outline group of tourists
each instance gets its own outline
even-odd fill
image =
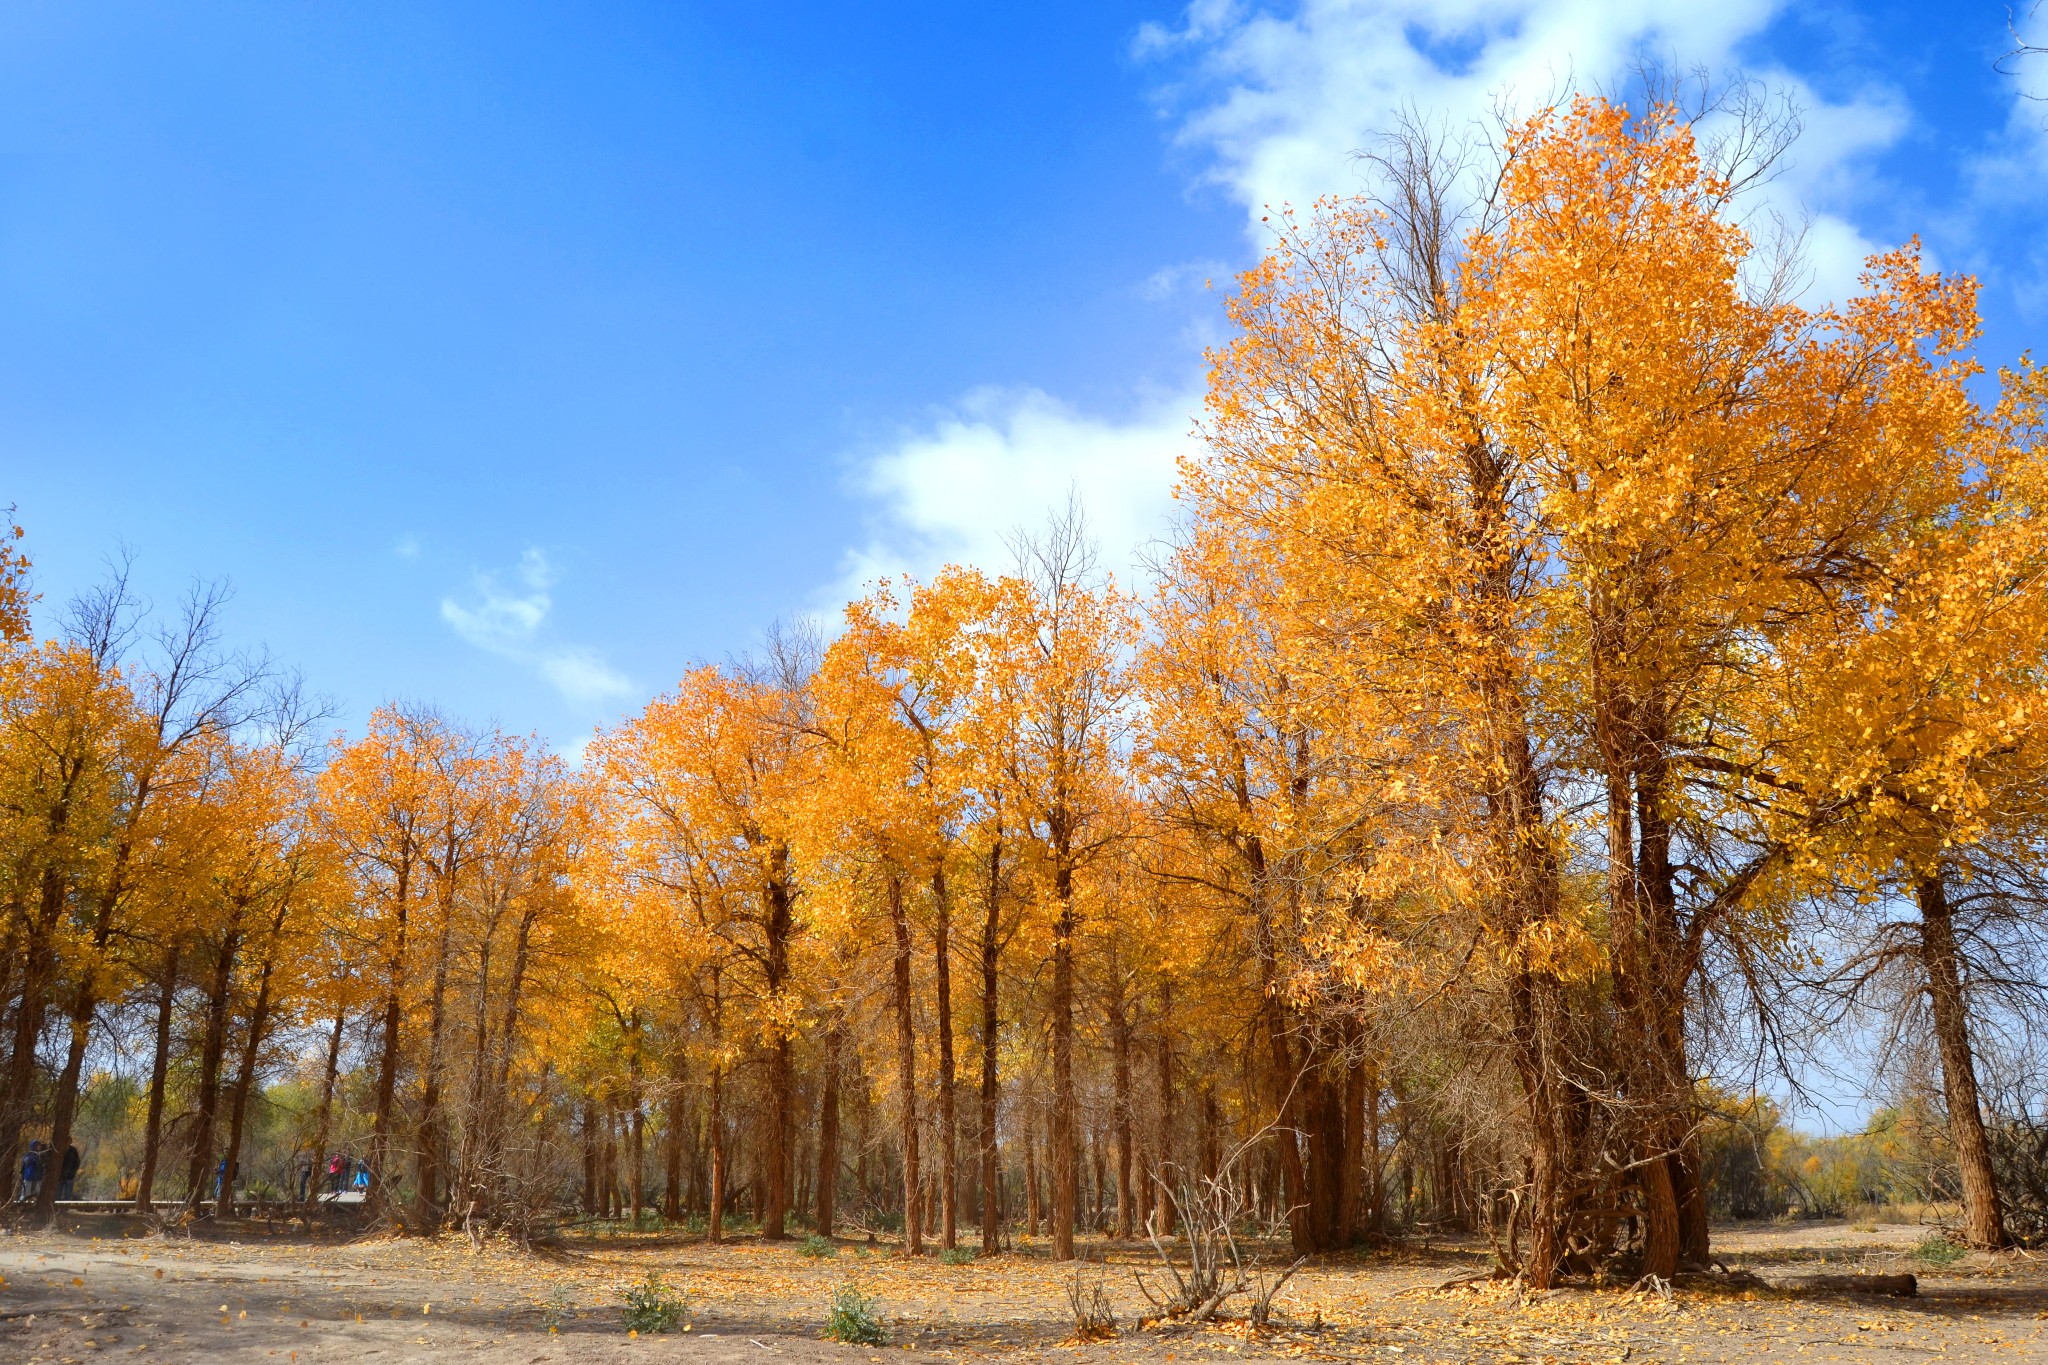
[[[369,1167],[367,1162],[353,1156],[338,1153],[329,1155],[325,1166],[324,1194],[338,1199],[345,1190],[367,1190],[369,1183]],[[301,1153],[297,1165],[297,1194],[301,1203],[308,1199],[312,1191],[315,1172],[311,1153]]]
[[[48,1172],[52,1151],[51,1147],[40,1139],[33,1139],[22,1158],[17,1200],[21,1202],[32,1202],[39,1197]],[[76,1199],[75,1184],[82,1160],[79,1150],[74,1143],[65,1149],[58,1167],[58,1186],[56,1198],[62,1202]]]

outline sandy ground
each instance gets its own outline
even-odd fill
[[[1065,1290],[1075,1275],[1028,1251],[955,1267],[847,1245],[834,1259],[804,1259],[792,1244],[603,1241],[575,1244],[545,1257],[500,1248],[474,1252],[461,1239],[286,1242],[221,1228],[207,1241],[106,1228],[103,1233],[0,1234],[0,1362],[80,1362],[112,1356],[158,1361],[593,1362],[635,1360],[864,1362],[973,1357],[1044,1360],[1219,1361],[1230,1356],[1440,1362],[1675,1362],[2048,1360],[2048,1261],[2015,1254],[1930,1267],[1913,1254],[1926,1228],[1811,1223],[1721,1229],[1715,1254],[1769,1278],[1816,1272],[1918,1273],[1922,1288],[1917,1299],[1682,1291],[1671,1297],[1577,1289],[1526,1300],[1501,1285],[1438,1291],[1436,1285],[1484,1266],[1479,1247],[1452,1244],[1335,1258],[1305,1270],[1287,1287],[1278,1331],[1140,1326],[1146,1304],[1131,1275],[1146,1264],[1139,1247],[1092,1247],[1109,1262],[1083,1272],[1101,1279],[1124,1324],[1114,1340],[1074,1344]],[[620,1321],[619,1292],[651,1270],[689,1293],[688,1332],[631,1338]],[[818,1339],[834,1287],[850,1279],[876,1298],[892,1344],[885,1348],[850,1347]]]

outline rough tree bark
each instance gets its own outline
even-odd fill
[[[1915,888],[1921,919],[1921,956],[1942,1068],[1946,1107],[1961,1180],[1967,1238],[1972,1247],[1999,1249],[2007,1243],[2001,1199],[1990,1155],[1975,1072],[1967,1008],[1960,974],[1960,956],[1943,878],[1938,874],[1920,879]]]

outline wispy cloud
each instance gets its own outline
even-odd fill
[[[544,642],[541,634],[552,608],[551,589],[558,577],[542,549],[526,549],[509,583],[494,572],[477,572],[468,602],[445,596],[440,603],[440,614],[457,636],[478,648],[535,670],[567,700],[585,705],[630,696],[633,684],[587,647]]]
[[[1266,206],[1307,205],[1323,194],[1356,192],[1364,184],[1357,158],[1404,108],[1454,126],[1488,118],[1498,109],[1528,109],[1570,86],[1596,90],[1623,87],[1638,61],[1659,58],[1682,71],[1698,65],[1723,77],[1743,72],[1787,93],[1802,110],[1805,130],[1784,172],[1765,192],[1788,218],[1811,222],[1806,242],[1816,296],[1837,297],[1852,289],[1863,258],[1874,248],[1844,215],[1853,195],[1867,192],[1868,157],[1895,142],[1907,129],[1907,110],[1894,92],[1874,87],[1831,102],[1782,66],[1745,63],[1743,47],[1787,7],[1780,0],[1383,0],[1309,0],[1285,17],[1238,4],[1195,3],[1178,27],[1145,26],[1135,45],[1168,75],[1161,102],[1178,120],[1177,141],[1206,159],[1206,177],[1242,204],[1255,245],[1263,245]]]

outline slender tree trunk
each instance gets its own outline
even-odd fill
[[[644,1174],[644,1109],[636,1094],[630,1118],[631,1169],[630,1176],[630,1188],[634,1228],[638,1229],[642,1224],[645,1205]]]
[[[311,1175],[305,1202],[309,1208],[318,1206],[331,1133],[334,1090],[338,1077],[338,1067],[346,1020],[346,1008],[338,1008],[330,1032],[323,1075],[323,1083],[314,1144],[311,1153]]]
[[[979,1138],[983,1192],[982,1211],[982,1253],[993,1256],[1000,1246],[1000,1180],[998,1138],[999,1084],[998,1053],[1000,1024],[999,1013],[1000,898],[1002,841],[1000,833],[991,841],[981,947],[982,994],[980,1120]]]
[[[1026,1221],[1027,1235],[1035,1239],[1039,1235],[1041,1218],[1041,1204],[1039,1178],[1036,1157],[1036,1142],[1032,1124],[1026,1122],[1023,1133],[1026,1198]]]
[[[203,1037],[197,1098],[199,1114],[195,1123],[186,1202],[187,1209],[195,1212],[208,1197],[209,1175],[214,1174],[214,1156],[221,1069],[226,1040],[232,976],[240,935],[230,928],[221,942],[211,983]],[[218,1197],[226,1197],[228,1192],[222,1188]]]
[[[58,1159],[71,1146],[79,1085],[97,999],[89,975],[76,989],[68,1020],[66,1061],[58,1078],[52,1099],[51,1140],[52,1159]],[[54,1178],[45,1178],[39,1191],[30,1221],[32,1228],[47,1228],[54,1219],[54,1207],[60,1182]]]
[[[818,1158],[815,1194],[815,1221],[818,1234],[828,1238],[834,1235],[836,1213],[836,1190],[839,1175],[840,1079],[846,1045],[843,1020],[836,1007],[826,1036],[820,1112]]]
[[[958,1169],[955,1059],[951,1004],[950,967],[950,904],[943,866],[933,870],[932,882],[935,910],[936,1017],[939,1049],[939,1114],[940,1162],[938,1174],[940,1206],[940,1246],[947,1251],[957,1246],[958,1196]]]
[[[1153,1206],[1160,1236],[1172,1236],[1175,1231],[1173,1199],[1159,1197],[1157,1185],[1163,1181],[1169,1190],[1175,1183],[1175,1165],[1174,1128],[1176,1113],[1171,1036],[1172,992],[1171,982],[1162,982],[1160,986],[1159,1012],[1155,1056],[1159,1124],[1155,1144],[1157,1162]]]
[[[713,1242],[722,1241],[724,1216],[727,1194],[727,1175],[725,1155],[723,1102],[723,1065],[714,1065],[711,1072],[709,1092],[710,1166],[710,1183],[707,1239]]]
[[[683,1219],[684,1105],[680,1084],[667,1102],[664,1138],[664,1184],[661,1214],[666,1223],[675,1224]]]
[[[1921,954],[1942,1068],[1950,1132],[1961,1179],[1967,1238],[1972,1246],[1994,1250],[2007,1245],[2001,1198],[1987,1140],[1976,1079],[1967,1008],[1960,972],[1961,958],[1942,876],[1923,877],[1915,887],[1921,918]]]
[[[229,1135],[226,1147],[220,1200],[232,1211],[233,1191],[240,1174],[239,1163],[244,1133],[248,1097],[252,1087],[261,1043],[270,1015],[270,984],[274,963],[266,960],[263,969],[257,997],[248,1022],[243,1053],[232,1090],[229,1117]]]
[[[887,888],[888,907],[895,939],[894,984],[901,1119],[900,1136],[903,1164],[905,1253],[914,1257],[923,1251],[917,1093],[912,985],[912,940],[899,877],[890,875]]]
[[[1051,1168],[1053,1260],[1066,1261],[1074,1259],[1074,1237],[1078,1215],[1078,1145],[1076,1127],[1076,1098],[1073,1065],[1074,1023],[1074,941],[1080,925],[1074,902],[1073,872],[1063,849],[1056,849],[1053,891],[1059,911],[1054,930],[1052,985],[1048,1005],[1052,1060],[1052,1100],[1048,1162]]]
[[[381,1215],[388,1210],[388,1185],[401,1039],[402,1001],[409,906],[410,865],[402,863],[397,871],[391,945],[386,961],[386,990],[382,1011],[380,1052],[375,1093],[369,1160],[369,1185],[365,1203]]]
[[[154,1184],[160,1157],[163,1116],[181,946],[174,941],[167,951],[156,1017],[144,1134],[144,1150],[135,1201],[136,1212],[147,1214],[152,1209]]]
[[[584,1174],[583,1209],[586,1216],[597,1217],[601,1215],[599,1198],[600,1164],[596,1131],[596,1101],[586,1099],[582,1106],[581,1121],[583,1170]]]
[[[1112,1118],[1116,1168],[1115,1236],[1126,1241],[1134,1236],[1136,1208],[1132,1190],[1134,1166],[1131,1091],[1131,1035],[1120,956],[1113,943],[1108,953],[1108,1018],[1112,1055]]]

